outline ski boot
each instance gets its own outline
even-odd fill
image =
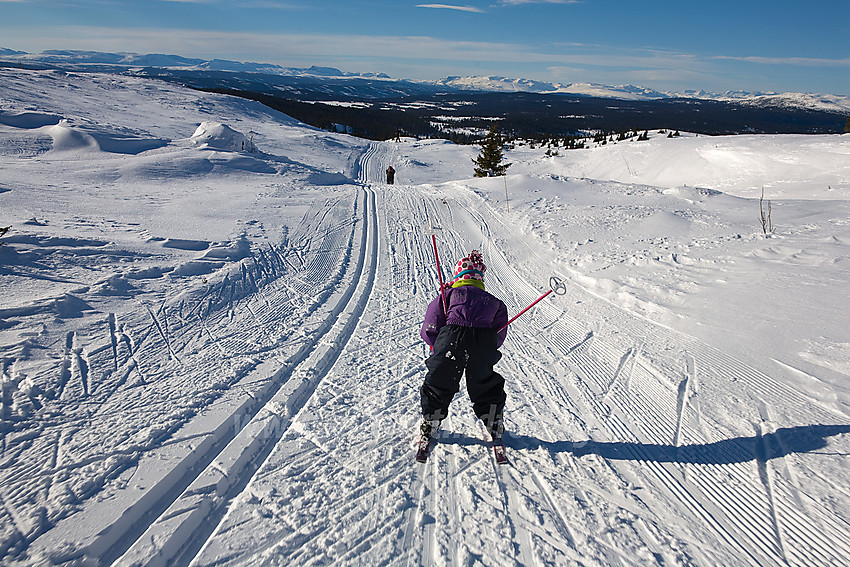
[[[438,430],[441,424],[441,420],[423,420],[420,429],[421,436],[425,438],[429,438],[433,437]]]

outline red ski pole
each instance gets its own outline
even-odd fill
[[[550,289],[543,294],[533,302],[508,321],[503,327],[499,329],[499,333],[514,321],[541,301],[553,292],[557,295],[562,295],[566,293],[566,287],[560,279],[554,276],[551,276],[549,281],[550,285]]]
[[[431,235],[432,241],[433,249],[435,257],[437,268],[439,282],[439,286],[441,295],[443,311],[445,317],[447,314],[447,310],[443,277],[438,254],[437,249],[435,233],[434,235],[433,231]]]

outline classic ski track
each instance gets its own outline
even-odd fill
[[[245,487],[292,422],[292,418],[307,401],[348,341],[364,309],[374,281],[377,263],[377,214],[374,191],[364,187],[360,253],[354,275],[340,302],[333,309],[339,314],[354,306],[344,326],[335,331],[336,326],[329,325],[324,332],[302,347],[303,357],[293,363],[288,375],[296,376],[304,364],[320,364],[319,373],[307,369],[302,383],[291,392],[283,392],[288,388],[292,389],[292,380],[285,381],[278,392],[273,393],[229,445],[223,447],[217,455],[207,460],[210,464],[185,484],[187,490],[160,514],[147,522],[147,531],[154,530],[151,536],[142,536],[118,559],[118,563],[142,560],[150,564],[188,564],[214,531],[215,527],[226,512],[228,505]],[[326,348],[317,361],[310,356],[317,349]],[[174,519],[188,512],[188,516],[173,527]],[[366,282],[359,294],[354,294],[361,280]],[[164,526],[167,537],[156,531],[159,524]],[[208,497],[206,486],[216,487]],[[289,416],[279,413],[284,404]],[[320,272],[327,267],[321,263],[316,266]],[[202,511],[199,518],[191,513],[198,510]],[[326,338],[333,333],[337,334],[332,340]],[[327,233],[345,226],[330,228]],[[285,398],[278,400],[282,392]],[[152,549],[149,544],[156,540]]]
[[[404,542],[412,542],[415,548],[417,544],[430,545],[429,541],[436,541],[430,537],[430,531],[425,532],[425,542],[422,541],[423,528],[429,531],[433,525],[432,512],[435,508],[430,502],[437,498],[438,491],[434,488],[429,490],[427,486],[434,482],[434,476],[429,473],[428,464],[420,471],[415,471],[411,486],[412,490],[411,499],[413,505],[405,507],[399,527],[401,537],[394,541],[394,550]],[[311,425],[303,420],[317,419],[309,416],[320,410],[322,403],[313,403],[312,398],[305,403],[304,412],[307,417],[302,419],[300,414],[293,420],[300,425],[296,431],[291,428],[292,434],[286,434],[278,445],[283,451],[273,453],[269,458],[270,462],[260,470],[265,478],[275,478],[275,467],[292,464],[291,456],[281,460],[283,454],[289,455],[291,451],[299,451],[299,439],[312,443],[317,443],[316,457],[321,461],[332,460],[333,452],[314,436],[309,434]],[[336,373],[336,366],[328,371],[333,376],[333,382],[341,381],[340,384],[346,384],[352,370],[380,378],[392,372],[393,365],[398,364],[408,367],[410,355],[402,352],[394,354],[390,353],[379,364],[367,363],[365,367],[353,366],[348,362]],[[268,558],[279,553],[287,553],[291,561],[300,562],[307,560],[298,542],[298,538],[293,533],[285,537],[281,536],[281,541],[273,544],[263,544],[268,550],[265,555]],[[342,515],[341,521],[348,514],[359,516],[358,511],[363,504],[358,502],[364,498],[372,499],[371,494],[385,490],[382,483],[392,481],[392,476],[377,480],[378,486],[354,495],[340,503],[342,509],[336,512]],[[371,546],[368,542],[378,538],[386,537],[385,530],[379,532],[366,529],[367,535],[346,554],[331,553],[337,561],[356,561],[358,556]],[[386,245],[393,246],[393,240],[385,240],[387,235],[391,234],[404,241],[407,237],[405,228],[393,226],[392,215],[388,213],[386,220],[382,220],[386,232],[382,232],[381,247]],[[357,446],[357,454],[362,456],[374,450],[384,451],[386,443],[377,441],[371,443],[360,439],[361,435],[356,435],[347,442],[354,441]],[[227,531],[239,526],[240,522],[246,521],[245,514],[250,514],[251,506],[242,506],[241,510],[225,518],[222,523],[228,525],[222,534],[226,542]],[[384,293],[373,293],[369,300],[370,305],[375,302],[383,306],[390,306],[394,303],[393,287],[389,287],[389,296]],[[401,406],[402,401],[398,400],[389,406],[375,407],[376,413],[371,416],[372,420],[381,415],[393,416],[392,407],[412,407],[409,400]],[[335,520],[334,527],[318,525],[313,537],[337,537]],[[420,374],[421,363],[417,363],[416,368],[409,368],[399,377],[405,380],[412,379]],[[382,266],[379,290],[384,291],[387,282],[395,279],[395,272],[390,280],[385,277],[388,266]],[[395,308],[389,307],[390,314],[385,318],[381,318],[380,333],[387,331],[385,324],[390,323],[396,319],[392,314]],[[402,558],[406,557],[408,561],[415,562],[415,553],[409,549],[402,549],[402,553],[395,557]],[[202,564],[206,561],[216,562],[215,558],[217,552],[213,550],[198,561]],[[247,548],[243,553],[239,553],[234,557],[242,556],[239,562],[246,561],[246,557],[257,557]],[[374,323],[365,322],[362,326],[361,333],[371,333]],[[256,490],[262,491],[267,482],[260,480],[260,487],[253,487],[248,496],[252,498]],[[359,349],[356,344],[345,348],[348,354],[355,356]],[[323,387],[323,398],[335,386]],[[380,525],[378,517],[372,516],[372,525]],[[401,320],[406,321],[410,318],[400,313]],[[416,255],[423,264],[425,255]],[[352,460],[345,468],[356,465]],[[412,445],[409,445],[411,453],[408,458],[412,459]],[[398,417],[394,416],[393,421],[398,424]],[[405,457],[398,457],[408,465]],[[394,301],[407,301],[407,299],[399,298]],[[411,258],[405,256],[405,261],[410,262]],[[390,362],[395,358],[399,358],[398,362]],[[381,209],[391,211],[387,206]],[[296,542],[289,542],[295,536]],[[355,342],[364,339],[357,337]],[[403,322],[409,328],[413,326]],[[333,461],[338,466],[340,461]],[[383,192],[382,197],[389,194]],[[294,543],[295,547],[288,547]]]
[[[459,503],[459,492],[456,487],[459,481],[458,448],[455,444],[445,444],[444,448],[445,458],[440,461],[433,459],[433,466],[439,470],[439,475],[431,475],[436,481],[445,488],[444,501]],[[464,531],[461,513],[461,506],[457,505],[453,506],[449,505],[448,510],[444,510],[445,520],[443,531],[448,536],[445,543],[446,551],[445,557],[447,565],[459,565],[458,550],[465,545],[462,535]],[[451,430],[453,420],[450,418],[446,420]],[[432,556],[432,561],[437,562],[437,558]]]
[[[123,314],[121,322],[111,313],[107,319],[108,333],[104,333],[109,346],[90,351],[84,345],[74,345],[69,353],[80,360],[70,359],[69,370],[79,373],[79,384],[66,385],[68,393],[77,387],[81,393],[90,388],[88,426],[99,426],[103,429],[119,415],[131,419],[142,416],[142,423],[158,428],[147,416],[158,411],[168,412],[171,403],[178,407],[185,403],[185,393],[178,388],[173,393],[157,388],[156,380],[148,380],[177,353],[182,353],[187,343],[194,341],[201,326],[211,313],[221,321],[232,316],[233,291],[237,282],[230,282],[226,276],[221,285],[204,286],[207,290],[201,294],[199,288],[193,288],[189,306],[184,314],[184,300],[169,303],[169,313],[178,320],[176,328],[165,318],[157,331],[156,314],[141,305],[136,310]],[[25,474],[7,476],[3,482],[14,481],[16,476],[22,479],[20,486],[14,488],[16,506],[23,507],[36,500],[30,493],[49,491],[56,465],[44,464],[39,457],[43,453],[59,455],[58,440],[69,441],[73,433],[67,428],[80,418],[69,420],[58,416],[44,425],[64,430],[61,435],[44,435],[33,441],[33,448],[14,463],[15,470]],[[154,438],[138,444],[112,446],[100,443],[100,439],[111,439],[109,430],[103,430],[103,436],[90,433],[90,439],[99,444],[92,457],[81,462],[71,458],[64,468],[71,470],[78,467],[96,466],[110,455],[135,460],[135,455],[152,447],[155,452],[160,439]],[[80,515],[85,522],[85,513],[70,513],[60,510],[58,516],[48,513],[47,521],[42,521],[38,530],[28,530],[24,540],[37,553],[45,546],[49,549],[64,530],[63,521],[73,533]],[[220,370],[202,356],[196,356],[191,367],[175,370],[191,389]],[[250,342],[234,340],[235,357],[243,358],[253,348]],[[211,306],[215,297],[230,297],[230,304],[216,315]],[[263,265],[263,258],[255,257],[257,269],[275,275],[275,270]],[[88,369],[98,369],[99,380],[89,383]],[[113,537],[99,530],[90,537],[100,539]],[[85,493],[78,496],[86,507],[92,504]],[[168,430],[157,435],[168,434],[179,426],[171,422]],[[238,379],[244,370],[238,368],[231,374]],[[145,388],[154,398],[137,394]],[[157,312],[164,315],[165,298]],[[83,548],[92,550],[87,539]],[[105,331],[96,324],[93,331]],[[228,359],[226,369],[231,369],[232,361]],[[122,518],[115,516],[117,522],[125,522]]]

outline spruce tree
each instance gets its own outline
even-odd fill
[[[503,156],[502,149],[504,144],[504,140],[497,130],[496,126],[492,126],[482,145],[481,154],[472,162],[475,163],[474,174],[475,177],[492,177],[504,175],[511,163],[503,163]]]

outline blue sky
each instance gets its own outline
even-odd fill
[[[700,90],[795,91],[850,95],[850,0],[811,0],[807,2],[780,0],[505,0],[450,2],[390,0],[0,0],[0,47],[32,52],[50,49],[72,49],[174,54],[192,57],[275,63],[287,66],[331,66],[353,72],[383,72],[397,78],[436,79],[454,75],[494,75],[557,82],[593,82],[611,85],[630,84],[662,90]]]

